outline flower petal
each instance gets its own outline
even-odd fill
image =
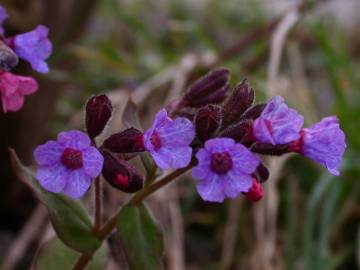
[[[15,112],[19,111],[22,107],[24,103],[24,96],[18,93],[15,93],[9,96],[2,96],[2,105],[4,112],[10,111]]]
[[[82,197],[86,192],[89,188],[92,182],[92,178],[86,175],[85,171],[81,169],[79,170],[75,170],[70,172],[69,178],[66,185],[64,189],[64,194],[71,197],[75,199],[78,199]]]
[[[40,166],[37,171],[36,176],[36,178],[39,182],[41,186],[45,189],[50,192],[58,193],[62,191],[68,180],[70,171],[68,170],[60,163],[61,162],[48,166]]]
[[[187,166],[190,162],[191,161],[192,149],[191,147],[163,147],[156,151],[150,151],[150,153],[154,160],[158,166],[159,167],[164,170],[171,169],[183,168]]]
[[[231,151],[233,164],[234,164],[234,168],[233,169],[240,172],[244,174],[252,174],[256,169],[260,163],[259,159],[251,152],[244,146],[241,144],[236,144]]]
[[[54,141],[48,141],[48,142],[42,145],[38,146],[35,150],[33,154],[34,154],[35,159],[39,165],[52,165],[57,162],[60,162],[60,160],[64,150],[64,147],[59,144],[58,142]]]
[[[75,149],[82,150],[90,146],[90,140],[88,136],[84,133],[80,131],[74,130],[70,131],[64,132],[59,133],[57,140],[62,146]]]
[[[211,153],[218,153],[230,151],[234,146],[235,145],[235,141],[233,139],[227,138],[214,138],[216,139],[211,139],[205,142],[205,149]]]
[[[103,157],[98,150],[94,147],[89,147],[84,150],[83,151],[83,167],[86,174],[91,177],[96,177],[100,174],[103,167],[104,158]]]
[[[195,132],[194,127],[191,121],[183,117],[179,117],[174,120],[165,124],[161,127],[157,129],[161,139],[163,145],[172,146],[188,146],[193,140],[195,136]]]
[[[223,192],[222,187],[221,180],[219,176],[215,174],[212,174],[209,178],[199,181],[196,187],[198,192],[202,199],[206,201],[219,202],[223,202],[225,196]]]
[[[197,179],[204,179],[209,177],[209,174],[213,173],[210,170],[211,158],[211,154],[207,151],[205,149],[201,149],[197,152],[196,157],[198,161],[198,165],[192,169],[192,177],[196,178]]]
[[[221,181],[223,190],[225,195],[228,197],[233,198],[237,197],[241,192],[248,192],[249,190],[252,186],[252,178],[250,175],[237,173],[234,169],[226,175],[226,179],[223,179],[223,181]]]

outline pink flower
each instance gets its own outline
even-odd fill
[[[11,111],[16,112],[20,110],[24,103],[24,96],[32,94],[38,90],[38,85],[34,78],[15,75],[9,72],[0,73],[0,90],[2,102],[3,112]]]

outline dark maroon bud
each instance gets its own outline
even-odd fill
[[[291,144],[272,145],[273,144],[263,143],[257,142],[252,146],[251,151],[257,153],[267,155],[279,156],[290,152],[289,145]]]
[[[202,142],[204,142],[208,139],[212,137],[220,126],[221,126],[222,118],[222,110],[220,106],[210,104],[200,109],[195,117],[195,128],[198,139]]]
[[[269,179],[270,173],[266,166],[262,163],[261,162],[252,176],[262,183]]]
[[[191,121],[193,121],[199,109],[198,108],[184,107],[183,108],[179,108],[173,116],[182,117],[184,117],[190,120]]]
[[[112,152],[117,153],[128,153],[141,152],[145,150],[143,142],[143,133],[137,129],[135,128],[130,128],[120,132],[112,135],[104,141],[103,146],[104,147]]]
[[[127,193],[132,193],[136,192],[142,188],[144,179],[142,175],[136,171],[134,167],[133,167],[125,161],[120,159],[115,158],[113,155],[105,151],[101,151],[104,157],[104,164],[102,174],[106,181],[115,188]]]
[[[258,118],[261,114],[264,109],[265,109],[266,105],[267,104],[257,104],[250,108],[246,111],[245,112],[242,116],[240,120],[244,120],[249,119],[254,120]]]
[[[220,133],[220,137],[226,137],[234,139],[237,142],[249,141],[252,137],[252,121],[244,121],[233,125],[227,128]]]
[[[262,199],[264,195],[264,190],[261,184],[254,177],[252,186],[248,192],[244,193],[248,200],[249,200],[252,202],[256,202]]]
[[[225,124],[230,124],[236,122],[245,111],[253,104],[255,96],[254,91],[244,79],[239,85],[235,87],[235,88],[226,101],[224,105],[224,120]]]
[[[94,96],[87,102],[86,107],[86,128],[88,135],[92,138],[97,137],[104,129],[111,116],[113,108],[111,102],[107,96],[103,94],[104,95],[100,95]]]
[[[6,71],[10,71],[13,68],[18,64],[18,57],[12,49],[8,47],[5,43],[0,40],[0,70]]]
[[[182,101],[180,102],[179,107],[183,106],[198,107],[204,106],[208,104],[214,104],[221,103],[226,97],[227,92],[229,88],[229,84],[230,70],[223,68],[219,68],[211,71],[203,77],[194,82],[188,89]]]

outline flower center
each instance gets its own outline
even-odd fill
[[[220,153],[213,153],[211,157],[211,169],[216,173],[222,175],[227,173],[233,166],[233,162],[228,152],[224,152]]]
[[[156,151],[157,150],[161,147],[161,139],[158,132],[157,131],[153,131],[152,135],[151,136],[150,140]]]
[[[63,165],[67,168],[71,170],[75,170],[80,168],[83,166],[83,162],[82,153],[80,150],[70,148],[66,148],[63,153],[61,157],[61,161]]]

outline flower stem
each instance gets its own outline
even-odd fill
[[[95,231],[98,238],[102,241],[113,231],[117,223],[118,215],[122,208],[121,208],[106,222],[101,229],[101,206],[100,181],[99,177],[95,179],[95,225],[99,222],[99,230]],[[156,191],[187,171],[194,166],[191,164],[184,168],[178,169],[167,175],[140,191],[134,196],[126,203],[123,205],[129,205],[138,206],[143,200]],[[83,270],[92,258],[94,252],[89,254],[87,253],[82,254],[74,266],[73,270]],[[96,196],[100,195],[100,199]],[[94,226],[94,231],[96,227],[98,227]]]
[[[73,268],[73,270],[81,270],[85,269],[86,266],[92,258],[94,253],[83,253],[80,257],[76,263]]]
[[[99,233],[102,225],[102,185],[101,180],[99,175],[95,180],[95,214],[94,231],[97,235]]]

